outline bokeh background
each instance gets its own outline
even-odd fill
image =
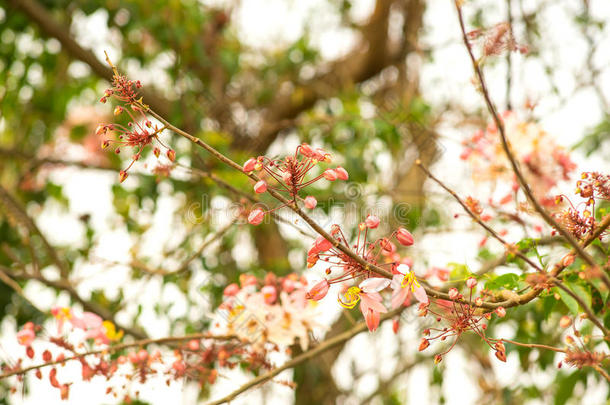
[[[295,271],[315,280],[324,272],[305,269],[305,251],[312,241],[285,224],[269,223],[257,228],[242,224],[226,228],[237,208],[233,194],[179,166],[168,177],[152,172],[155,158],[146,156],[134,166],[128,179],[120,185],[116,177],[130,157],[101,150],[95,129],[99,123],[112,121],[112,106],[98,103],[111,75],[103,56],[105,50],[124,73],[144,83],[144,101],[176,125],[192,132],[241,163],[251,156],[289,154],[302,141],[328,149],[351,176],[348,184],[313,187],[319,206],[314,215],[324,226],[336,222],[354,228],[366,213],[377,212],[386,231],[404,224],[415,234],[417,242],[409,252],[419,273],[433,266],[477,269],[503,251],[491,241],[482,255],[479,243],[483,235],[468,219],[452,219],[458,208],[448,195],[428,182],[412,163],[419,157],[459,193],[484,196],[491,191],[472,180],[471,172],[460,158],[462,140],[489,123],[484,104],[472,81],[472,72],[451,0],[243,0],[239,1],[81,0],[0,0],[0,187],[12,197],[54,247],[67,268],[63,272],[32,229],[24,231],[18,214],[3,205],[0,211],[0,269],[19,283],[23,296],[0,280],[0,360],[10,360],[23,350],[15,341],[16,329],[29,319],[44,324],[53,305],[95,308],[141,336],[159,337],[206,329],[226,285],[245,273],[282,275]],[[439,366],[416,351],[423,322],[407,309],[397,336],[386,323],[374,334],[362,333],[340,347],[279,376],[297,382],[297,389],[271,383],[240,396],[232,404],[486,403],[607,403],[609,387],[591,373],[556,369],[557,356],[528,349],[510,351],[507,363],[497,363],[479,340],[467,335]],[[469,28],[485,28],[511,20],[516,40],[529,48],[528,54],[504,53],[484,63],[491,94],[501,111],[510,110],[536,123],[570,151],[580,170],[608,171],[610,117],[610,4],[607,0],[466,0],[465,13]],[[169,387],[154,378],[139,389],[144,404],[193,403],[226,394],[252,376],[228,369],[212,388],[202,393],[194,383],[180,380]],[[52,388],[31,379],[25,391],[12,396],[0,385],[0,404],[81,403],[102,404],[118,402],[104,394],[104,381],[73,384],[69,401],[63,403]],[[494,335],[540,341],[558,335],[556,316],[519,308],[506,321],[491,326]],[[239,189],[250,190],[251,184],[184,140],[165,133],[162,139],[176,150],[180,165],[213,172]],[[327,329],[315,334],[317,339],[338,334],[350,325],[332,298],[322,303]],[[212,234],[227,229],[191,263],[180,277],[164,277],[153,270],[176,268]],[[505,225],[514,241],[523,236],[519,228]],[[32,272],[31,261],[37,260],[41,274]],[[64,370],[79,375],[78,366]]]

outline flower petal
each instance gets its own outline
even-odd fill
[[[360,283],[359,287],[363,292],[368,293],[377,292],[381,291],[390,285],[391,281],[388,278],[374,277],[373,278],[369,278]]]

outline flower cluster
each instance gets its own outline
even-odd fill
[[[469,297],[467,302],[457,288],[451,288],[448,293],[452,301],[437,299],[435,307],[428,306],[421,311],[420,315],[424,316],[431,312],[439,323],[443,320],[448,324],[441,328],[428,328],[423,331],[423,336],[419,348],[420,352],[429,347],[431,342],[435,340],[444,341],[448,338],[455,337],[449,348],[435,356],[435,363],[442,361],[444,355],[451,351],[463,333],[467,331],[473,331],[483,339],[495,352],[496,357],[502,361],[506,361],[505,347],[502,342],[487,338],[485,333],[487,326],[483,321],[491,319],[492,314],[489,312],[483,313],[480,306],[483,302],[482,297],[477,297],[473,302],[473,294],[477,283],[476,279],[471,277],[466,281],[466,285],[469,289]],[[502,317],[506,316],[506,311],[503,307],[499,307],[494,311],[497,316]]]
[[[36,335],[43,328],[30,322],[26,323],[17,334],[17,342],[26,348],[26,356],[37,365],[32,367],[35,377],[40,380],[46,380],[53,387],[58,389],[61,399],[69,399],[71,382],[66,381],[57,367],[69,361],[79,362],[81,366],[81,377],[83,381],[89,381],[96,376],[101,376],[109,381],[113,378],[121,379],[116,384],[110,383],[106,393],[116,398],[122,397],[127,404],[131,398],[126,393],[126,381],[145,383],[150,375],[164,376],[168,385],[174,380],[181,379],[186,376],[202,385],[215,383],[218,375],[218,367],[234,368],[246,361],[249,369],[271,368],[263,352],[237,339],[223,338],[217,341],[213,335],[205,335],[201,339],[178,340],[172,355],[168,353],[164,354],[159,350],[147,350],[142,346],[125,344],[115,345],[123,336],[123,331],[117,331],[114,324],[90,312],[77,314],[69,307],[55,307],[50,311],[57,325],[56,334],[49,336]],[[1,368],[3,373],[18,373],[18,381],[23,381],[23,376],[18,372],[32,365],[23,363],[25,359],[21,358],[12,364],[3,364]],[[296,286],[301,282],[292,277],[282,282],[288,287],[292,281]],[[45,366],[50,368],[50,372],[45,372]],[[307,303],[303,297],[300,303]],[[33,350],[36,342],[38,350]],[[301,289],[301,296],[306,293]]]
[[[310,340],[309,335],[314,328],[322,326],[316,322],[318,311],[317,304],[306,299],[306,292],[307,280],[295,274],[291,274],[285,277],[277,277],[272,273],[268,273],[262,282],[252,275],[241,274],[239,284],[234,283],[227,286],[224,291],[225,300],[220,306],[217,312],[217,320],[214,325],[220,333],[234,334],[244,341],[253,344],[256,349],[263,349],[265,342],[273,345],[287,347],[292,345],[298,341],[304,351],[308,348]]]
[[[110,124],[100,124],[96,130],[96,134],[104,137],[101,143],[103,150],[111,145],[115,145],[114,153],[119,154],[122,147],[135,148],[130,165],[119,173],[119,179],[122,183],[128,176],[128,171],[136,161],[141,158],[143,150],[148,146],[152,146],[154,155],[159,158],[161,151],[160,147],[152,144],[157,144],[166,149],[166,156],[171,162],[175,162],[175,151],[160,140],[159,135],[165,128],[152,123],[147,117],[141,100],[138,96],[137,91],[141,86],[140,81],[132,81],[121,75],[115,70],[111,88],[105,90],[104,96],[99,101],[105,104],[109,98],[113,97],[123,104],[115,106],[114,115],[118,116],[124,113],[128,115],[129,121],[126,126],[114,123]],[[116,139],[111,139],[106,136],[112,133],[117,133]]]
[[[555,204],[561,204],[567,201],[568,207],[554,214],[554,216],[560,225],[577,238],[581,240],[593,233],[598,225],[598,222],[595,217],[596,211],[596,201],[601,200],[610,201],[610,176],[595,172],[583,172],[580,179],[576,183],[576,187],[575,194],[585,200],[581,203],[575,206],[566,195],[558,195],[555,199]],[[600,238],[607,234],[605,231]]]
[[[502,115],[504,127],[514,155],[518,162],[522,166],[524,176],[535,196],[543,205],[552,206],[554,200],[551,191],[561,180],[568,180],[576,166],[571,160],[565,149],[555,143],[552,137],[535,123],[520,121],[514,112],[508,111]],[[498,205],[506,204],[514,199],[514,192],[519,188],[508,160],[503,150],[498,130],[494,124],[490,124],[485,131],[478,131],[471,137],[463,142],[464,149],[460,157],[471,165],[473,179],[477,182],[491,182],[495,184],[502,182],[512,184],[512,189],[506,191],[506,195],[499,200]]]
[[[358,227],[358,233],[355,245],[351,246],[339,225],[333,225],[330,232],[334,239],[330,241],[321,236],[314,243],[308,253],[307,264],[310,269],[320,261],[328,263],[326,273],[329,277],[320,281],[309,290],[307,297],[313,300],[320,300],[326,296],[331,284],[339,283],[342,287],[338,297],[339,304],[345,308],[352,309],[360,302],[360,308],[370,331],[376,330],[380,321],[380,314],[387,312],[380,292],[388,288],[392,289],[391,307],[396,309],[408,301],[411,292],[418,301],[426,305],[429,301],[426,293],[417,280],[409,265],[410,259],[403,260],[397,252],[396,246],[390,239],[395,238],[401,245],[409,246],[414,243],[413,236],[405,228],[400,228],[387,237],[379,238],[372,242],[367,241],[368,230],[378,227],[380,221],[376,216],[370,215]],[[340,244],[351,250],[367,263],[387,270],[393,274],[393,279],[382,278],[371,272],[370,267],[364,265],[338,248]]]
[[[248,159],[243,166],[243,171],[247,173],[258,172],[261,179],[254,186],[254,192],[263,193],[270,189],[288,195],[293,203],[300,199],[306,208],[313,209],[318,203],[313,196],[299,197],[299,191],[323,178],[331,182],[338,180],[348,180],[349,176],[347,171],[343,167],[329,168],[312,178],[308,178],[308,174],[321,162],[331,163],[331,155],[320,148],[315,149],[304,142],[296,148],[294,155],[288,156],[283,159],[270,159],[264,156]],[[269,211],[265,211],[259,208],[253,210],[247,219],[251,225],[259,225],[263,220],[265,215],[269,212],[282,208],[285,203]]]

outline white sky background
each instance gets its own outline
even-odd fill
[[[58,205],[48,204],[42,212],[31,209],[39,225],[52,242],[60,244],[77,244],[84,231],[77,218],[82,213],[92,214],[92,224],[101,232],[96,255],[111,261],[126,262],[130,259],[129,250],[135,243],[112,214],[111,185],[116,182],[116,174],[66,169],[54,174],[53,181],[65,185],[64,190],[70,201],[70,213],[64,213]],[[349,31],[337,28],[339,21],[326,1],[243,0],[234,17],[242,39],[250,45],[263,48],[290,43],[302,35],[307,17],[315,16],[308,27],[312,40],[328,59],[345,54],[355,41]],[[472,71],[460,38],[452,0],[429,0],[426,13],[424,42],[431,47],[442,45],[434,54],[434,63],[425,63],[421,78],[422,93],[431,106],[439,105],[448,100],[458,100],[467,109],[483,108],[482,100],[470,83]],[[570,146],[600,120],[603,112],[595,95],[589,88],[579,91],[564,105],[559,105],[557,97],[552,95],[540,64],[514,55],[513,103],[518,110],[527,96],[540,102],[536,114],[545,129],[556,137],[559,143]],[[172,318],[188,311],[193,316],[201,316],[200,310],[186,308],[180,293],[171,285],[164,286],[157,280],[142,282],[129,280],[126,266],[98,263],[82,263],[76,267],[75,276],[84,278],[77,291],[86,296],[92,289],[102,287],[110,298],[118,294],[118,285],[123,286],[127,301],[144,304],[141,322],[152,337],[162,337],[169,332],[168,319],[159,319],[152,309],[156,302],[175,303],[170,312]],[[584,66],[580,34],[570,35],[571,19],[581,2],[575,0],[547,6],[549,24],[542,26],[542,35],[549,38],[548,51],[542,55],[556,70],[563,91],[570,92]],[[358,371],[375,370],[380,364],[391,365],[394,357],[395,338],[386,322],[375,335],[362,334],[353,339],[339,359],[334,368],[339,386],[365,396],[376,388],[376,379],[368,378],[355,386],[348,371],[354,354],[359,354]],[[464,233],[421,235],[414,247],[414,256],[424,252],[429,265],[443,266],[448,262],[475,263],[474,257],[481,234]],[[140,253],[159,260],[158,252],[181,232],[174,221],[178,203],[167,188],[155,213],[137,213],[148,219],[154,227],[139,246]],[[103,394],[106,386],[103,382],[73,384],[69,401],[60,401],[57,391],[45,383],[30,385],[30,393],[25,397],[13,396],[13,404],[93,404],[114,402]],[[442,387],[448,404],[475,403],[479,390],[468,369],[477,366],[466,359],[458,346],[443,362],[448,371]],[[469,177],[459,158],[460,148],[457,142],[471,133],[452,128],[449,116],[439,130],[444,137],[440,143],[447,149],[433,169],[446,182],[465,192],[474,185],[464,180]],[[103,48],[113,51],[111,33],[100,31],[105,25],[105,12],[98,12],[87,18],[81,16],[73,22],[73,31],[82,44],[92,48],[100,58]],[[435,403],[439,395],[429,390],[430,368],[425,363],[415,368],[400,380],[405,403]],[[141,398],[154,404],[176,403],[190,404],[196,401],[197,389],[174,384],[169,388],[161,381],[148,383],[141,391]],[[291,404],[293,391],[277,384],[268,384],[264,390],[256,389],[240,396],[231,404],[257,404],[265,394],[271,403]],[[550,382],[548,374],[537,372],[518,375],[517,358],[510,356],[506,364],[491,360],[497,375],[505,385],[517,380],[533,380],[542,387]],[[38,283],[30,282],[25,291],[41,308],[48,309],[54,305],[67,305],[70,299],[64,294],[56,295]],[[610,96],[610,36],[607,31],[600,43],[595,59],[597,66],[606,67],[601,76],[604,91]],[[492,96],[500,106],[504,104],[505,66],[502,62],[486,70]],[[15,323],[7,318],[1,324],[0,356],[24,350],[15,343]],[[213,388],[213,396],[224,395],[251,377],[232,372],[229,379],[221,379]],[[400,332],[407,344],[408,357],[414,355],[421,328],[403,324]],[[604,403],[609,390],[604,385],[587,390],[581,402],[593,405]],[[491,23],[504,21],[503,2],[486,0],[486,20]],[[609,170],[609,163],[575,154],[581,169]],[[591,0],[591,12],[598,18],[610,20],[610,1]],[[353,15],[362,22],[370,12],[373,0],[354,1]],[[74,373],[76,382],[79,378],[80,366],[76,364],[59,370],[60,381]],[[237,260],[246,263],[253,251],[246,239]],[[135,313],[136,306],[132,305],[117,315],[119,321],[128,322]],[[330,297],[323,305],[330,318],[336,311],[336,302]],[[143,84],[156,73],[142,72]],[[540,2],[524,1],[526,11]],[[452,202],[445,208],[451,213],[459,211]],[[286,372],[277,379],[289,379],[292,373]],[[76,62],[73,68],[76,73],[84,68]],[[523,27],[516,25],[517,39]]]

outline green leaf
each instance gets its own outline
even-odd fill
[[[575,299],[562,289],[556,288],[556,290],[560,296],[561,299],[568,308],[574,315],[578,315],[579,313],[579,307],[578,303]]]
[[[508,273],[497,277],[496,278],[486,282],[485,287],[492,290],[497,290],[501,288],[509,289],[513,289],[518,286],[519,278],[518,274],[512,273]]]
[[[575,283],[571,283],[565,282],[564,285],[565,285],[580,298],[581,298],[589,308],[592,304],[592,300],[591,293],[588,289],[588,288],[580,284]]]
[[[555,380],[558,387],[555,397],[554,405],[564,405],[567,401],[572,395],[575,386],[579,379],[579,372],[577,371],[569,375],[559,374]]]

